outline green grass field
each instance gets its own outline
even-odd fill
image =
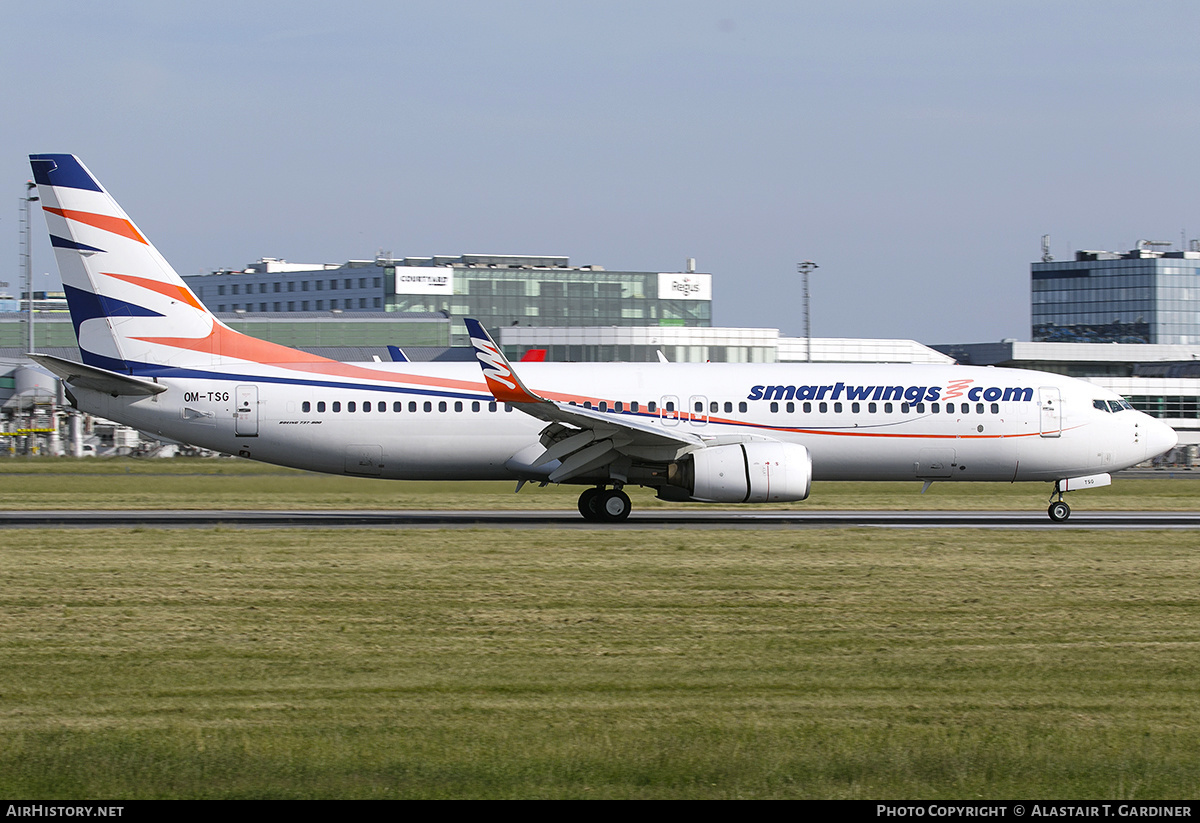
[[[55,799],[188,797],[1025,798],[1191,798],[1200,793],[1200,605],[1196,532],[821,530],[774,531],[168,530],[0,531],[0,796]],[[0,460],[0,506],[10,508],[573,508],[576,490],[550,488],[513,495],[509,484],[397,483],[305,474],[238,460],[17,460]],[[940,484],[920,496],[918,484],[828,483],[795,508],[1041,509],[1050,488],[1042,484]],[[1122,480],[1071,499],[1079,509],[1194,509],[1200,486],[1186,480]],[[644,492],[634,505],[656,505]]]
[[[0,459],[0,509],[560,509],[573,512],[580,487],[527,487],[519,494],[512,494],[515,484],[506,482],[407,482],[315,474],[238,459],[15,459]],[[888,483],[815,482],[810,499],[797,503],[742,508],[901,510],[1043,510],[1047,504],[1052,483],[935,483],[926,494],[920,494],[920,481]],[[1118,475],[1110,487],[1068,495],[1068,501],[1079,510],[1195,510],[1200,504],[1200,484],[1184,480],[1125,479]],[[635,511],[656,508],[684,508],[689,504],[670,504],[657,500],[649,490],[630,488]]]
[[[788,532],[655,531],[147,530],[4,531],[0,577],[0,796],[35,798],[277,797],[938,798],[1190,798],[1200,794],[1200,599],[1196,586],[1200,537],[1193,532],[1026,532],[811,530]]]

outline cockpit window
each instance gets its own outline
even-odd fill
[[[1121,401],[1114,400],[1110,400],[1108,403],[1110,409],[1113,413],[1117,413],[1124,410],[1124,406]]]
[[[1108,412],[1109,410],[1107,401],[1098,399],[1093,400],[1093,407],[1101,411]]]

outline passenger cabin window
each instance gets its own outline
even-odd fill
[[[307,413],[311,411],[311,403],[308,401],[304,401],[302,404],[302,411]]]
[[[317,412],[322,413],[326,411],[326,401],[319,401],[317,404]]]
[[[357,408],[356,401],[347,401],[347,411],[351,413],[355,412]]]
[[[332,404],[332,411],[335,413],[341,413],[341,401],[334,401]]]

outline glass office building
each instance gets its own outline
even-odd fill
[[[711,275],[691,271],[667,273],[657,272],[609,271],[597,266],[572,267],[566,257],[491,255],[465,255],[455,258],[408,258],[386,266],[387,305],[389,311],[419,312],[442,311],[454,317],[475,317],[491,330],[512,326],[552,327],[583,326],[665,326],[710,327],[712,323],[712,296]]]
[[[296,264],[265,258],[241,271],[223,271],[183,278],[207,307],[216,312],[340,312],[439,313],[452,318],[475,317],[492,331],[511,326],[659,326],[712,327],[712,275],[693,271],[671,272],[608,271],[598,266],[572,266],[565,256],[471,255],[354,261],[339,265]],[[465,328],[455,323],[455,342],[465,342]]]
[[[1160,252],[1140,248],[1129,252],[1078,251],[1074,261],[1033,263],[1031,272],[1032,310],[1032,341],[1039,342],[1190,344],[1200,343],[1200,251]]]

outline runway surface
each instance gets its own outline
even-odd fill
[[[563,528],[594,530],[663,529],[781,529],[869,527],[926,529],[931,528],[1048,529],[1200,529],[1200,512],[1074,512],[1067,523],[1053,524],[1042,510],[1023,512],[943,511],[739,511],[702,509],[683,511],[646,511],[633,513],[627,521],[616,523],[588,523],[573,511],[329,511],[111,510],[9,511],[0,516],[0,528],[90,528],[113,527],[202,528],[233,526],[244,528],[483,528],[506,529]]]

